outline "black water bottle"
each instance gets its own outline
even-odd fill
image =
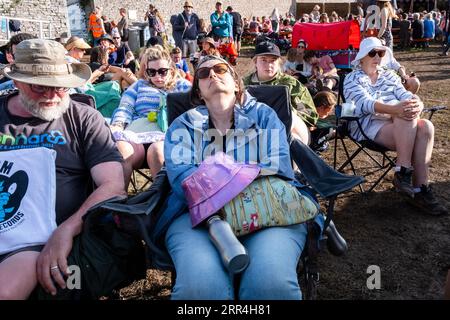
[[[210,238],[220,253],[224,266],[228,269],[230,273],[235,274],[239,273],[245,270],[249,263],[249,256],[244,246],[242,245],[233,232],[231,226],[217,215],[213,215],[207,220],[207,224]]]

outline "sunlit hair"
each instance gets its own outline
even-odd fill
[[[287,53],[287,55],[286,59],[291,62],[294,62],[296,60],[297,54],[297,49],[295,48],[290,48]]]
[[[387,7],[388,11],[388,18],[397,18],[397,16],[394,9],[391,4],[390,1],[378,1],[378,3],[379,7],[384,8],[382,7]]]
[[[236,104],[242,105],[244,97],[245,89],[243,82],[241,78],[231,66],[223,59],[213,55],[203,56],[199,64],[199,68],[201,68],[201,64],[207,61],[211,60],[215,60],[219,62],[219,63],[223,63],[227,64],[229,71],[237,85],[237,91],[235,92],[236,100]],[[191,100],[194,105],[204,105],[205,101],[201,98],[201,94],[199,86],[199,80],[195,72],[194,77],[193,85],[191,91]]]
[[[140,77],[148,81],[152,86],[153,84],[147,74],[146,71],[149,62],[153,61],[162,60],[167,61],[170,69],[167,75],[164,87],[165,90],[170,90],[174,88],[178,80],[182,79],[182,78],[172,60],[170,56],[169,52],[159,45],[152,46],[154,47],[146,49],[141,58],[141,68],[142,72],[140,73]]]

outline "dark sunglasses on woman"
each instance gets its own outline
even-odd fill
[[[169,70],[169,68],[161,68],[157,69],[149,68],[145,70],[147,71],[146,72],[149,77],[155,77],[157,73],[161,76],[163,77],[166,76]]]
[[[368,56],[372,58],[376,55],[379,54],[377,55],[381,58],[385,56],[386,51],[384,50],[378,50],[380,51],[375,50],[371,50],[368,54]]]
[[[199,79],[204,79],[209,77],[211,69],[217,74],[219,74],[221,75],[226,73],[229,69],[228,70],[228,65],[224,63],[219,63],[221,64],[217,64],[211,67],[203,67],[199,68],[196,72],[196,77]]]

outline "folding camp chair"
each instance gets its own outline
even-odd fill
[[[324,229],[325,233],[328,238],[327,244],[330,252],[336,255],[341,255],[346,251],[347,247],[345,240],[340,236],[332,222],[335,200],[338,195],[358,185],[363,181],[361,177],[345,175],[334,170],[325,163],[315,152],[298,140],[292,139],[290,135],[291,121],[291,111],[289,103],[289,93],[287,87],[283,86],[259,85],[261,86],[250,86],[246,89],[250,94],[256,97],[258,101],[262,102],[272,107],[276,112],[278,116],[285,126],[287,135],[291,146],[291,157],[301,171],[295,174],[300,179],[305,182],[321,196],[328,201],[327,212],[327,216]],[[319,231],[308,225],[308,239],[306,249],[302,255],[301,259],[303,267],[302,271],[307,286],[306,299],[314,299],[319,276],[316,260],[316,255],[319,245],[318,241],[321,235]],[[177,117],[193,107],[190,102],[189,93],[173,93],[168,95],[167,100],[169,124]]]
[[[358,117],[341,116],[342,110],[341,101],[345,102],[343,91],[343,86],[345,73],[340,73],[340,79],[339,92],[337,105],[335,109],[336,117],[336,125],[337,129],[335,137],[334,152],[334,168],[337,168],[337,151],[338,141],[340,141],[346,157],[346,160],[336,169],[340,172],[344,172],[346,166],[350,166],[351,172],[356,175],[361,172],[361,170],[365,172],[364,177],[372,175],[378,175],[374,182],[368,182],[368,188],[366,191],[363,184],[358,185],[362,193],[373,191],[389,172],[396,164],[396,154],[391,154],[395,152],[377,143],[368,137],[362,128]],[[373,166],[361,168],[356,168],[353,162],[357,156],[362,153],[365,154],[370,160]],[[359,129],[365,139],[361,141],[354,140],[350,133],[348,127],[350,122],[355,122]],[[430,121],[434,113],[446,109],[446,106],[434,106],[429,108],[424,108],[423,113],[430,113],[428,118]],[[350,154],[348,145],[344,142],[349,140],[357,148]]]

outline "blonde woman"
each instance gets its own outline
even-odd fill
[[[392,23],[392,18],[397,18],[396,14],[389,0],[378,0],[377,3],[381,10],[380,13],[381,21],[381,25],[380,29],[378,33],[378,38],[384,40],[386,44],[384,44],[392,50],[393,50],[393,46]]]
[[[190,90],[192,84],[180,76],[175,65],[172,61],[168,52],[161,46],[157,45],[145,51],[141,60],[143,73],[142,78],[129,87],[123,95],[119,106],[114,112],[111,123],[111,128],[117,141],[117,146],[124,159],[124,178],[127,186],[130,181],[132,170],[148,165],[153,177],[157,174],[163,165],[163,142],[167,119],[165,105],[166,95],[171,92],[185,92]],[[139,139],[132,135],[127,135],[124,131],[140,132]]]

